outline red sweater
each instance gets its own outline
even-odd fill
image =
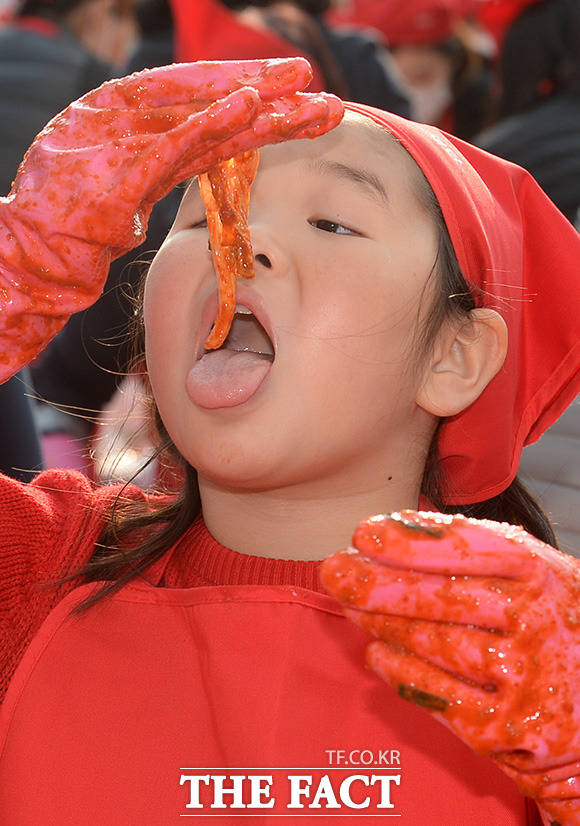
[[[57,585],[49,583],[72,573],[90,560],[108,511],[121,486],[95,486],[83,475],[75,471],[51,470],[40,474],[28,485],[0,475],[0,606],[0,702],[24,652],[50,611],[80,582],[79,578]],[[321,592],[316,571],[318,562],[278,560],[237,553],[220,545],[210,536],[201,518],[192,527],[172,556],[162,584],[170,588],[184,588],[205,585],[236,585],[251,584],[294,585]],[[146,496],[137,487],[125,488],[124,496],[137,500]]]
[[[69,574],[89,561],[108,510],[120,490],[119,486],[96,488],[79,472],[53,470],[41,474],[28,485],[0,476],[0,499],[2,506],[0,525],[0,600],[3,607],[0,616],[0,688],[3,696],[19,661],[42,623],[56,604],[79,583],[78,579],[57,585],[46,583]],[[166,588],[185,588],[213,585],[288,585],[318,591],[317,562],[280,560],[237,553],[221,546],[210,535],[200,518],[194,524],[172,554],[161,584]],[[539,823],[538,812],[529,800],[526,806],[528,824]],[[139,489],[130,486],[123,494],[133,499],[146,497]],[[466,747],[453,738],[449,747],[462,755]],[[409,706],[410,720],[418,713],[415,707]],[[423,728],[434,725],[425,717]],[[391,702],[401,702],[393,695]],[[448,736],[441,729],[441,738]]]

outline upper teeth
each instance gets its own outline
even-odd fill
[[[238,314],[252,314],[252,311],[243,305],[241,305],[237,304],[235,308],[235,313]]]

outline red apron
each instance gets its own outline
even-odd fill
[[[339,615],[335,602],[325,595],[286,586],[234,586],[167,589],[139,581],[76,617],[69,612],[94,586],[76,588],[52,611],[26,652],[11,683],[0,716],[0,823],[7,826],[133,826],[208,823],[215,817],[217,824],[341,823],[461,826],[520,826],[533,822],[515,786],[488,760],[477,756],[422,710],[403,701],[362,666],[365,635]],[[244,819],[232,813],[233,793],[221,795],[222,809],[214,808],[216,782],[233,789],[235,774],[242,775],[244,801],[250,800],[250,776],[264,775],[272,782],[257,800],[262,806],[274,798],[273,808],[238,808]],[[287,809],[290,782],[294,775],[304,775],[312,781],[298,797],[304,808]],[[389,778],[382,810],[378,806],[379,775]],[[159,583],[164,565],[159,565],[153,581]],[[322,796],[317,785],[326,774]],[[286,811],[285,821],[271,817]],[[343,779],[348,790],[340,797]]]

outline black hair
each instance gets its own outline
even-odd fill
[[[323,14],[331,8],[331,0],[293,0],[293,5],[310,14],[319,15]],[[249,7],[267,7],[275,4],[276,0],[221,0],[222,4],[233,10],[238,10]]]
[[[17,17],[30,16],[40,16],[49,19],[58,20],[62,18],[86,0],[43,0],[24,0],[20,8],[17,13]]]
[[[174,24],[172,12],[168,0],[139,0],[135,7],[135,12],[141,33],[146,36],[156,36],[162,33],[172,31]]]

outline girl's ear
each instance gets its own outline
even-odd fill
[[[439,332],[432,356],[425,369],[423,381],[416,398],[417,404],[426,411],[439,417],[451,416],[459,413],[476,400],[503,365],[507,353],[508,335],[506,323],[499,313],[490,309],[479,308],[470,312],[469,318],[446,322]]]

